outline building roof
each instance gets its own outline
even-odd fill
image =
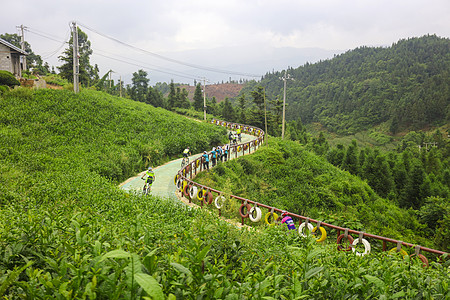
[[[24,55],[28,55],[29,54],[25,51],[19,48],[8,42],[7,41],[0,38],[0,44],[2,44],[20,53]]]

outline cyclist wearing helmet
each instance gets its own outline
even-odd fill
[[[209,170],[209,156],[205,150],[202,156],[203,166],[203,170]]]
[[[153,183],[155,179],[155,175],[153,170],[152,167],[149,167],[147,171],[145,172],[141,178],[142,180],[147,174],[147,177],[146,181],[144,185],[144,191],[145,193],[145,188],[148,183],[149,189],[149,191],[151,191],[152,183]]]
[[[183,157],[189,157],[187,156],[191,155],[190,148],[188,147],[183,151],[182,155],[183,153]]]
[[[282,218],[281,223],[286,223],[287,226],[289,230],[295,230],[296,228],[293,220],[288,214],[286,211],[283,211],[281,217]]]

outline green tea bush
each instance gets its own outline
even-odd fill
[[[20,82],[16,79],[12,73],[7,71],[1,70],[0,71],[0,86],[5,85],[9,87],[20,86]]]

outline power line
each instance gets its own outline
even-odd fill
[[[223,70],[215,68],[203,66],[192,64],[166,57],[149,51],[141,48],[130,45],[115,38],[106,35],[101,33],[100,32],[85,25],[80,23],[77,23],[81,26],[99,35],[116,42],[120,44],[141,52],[151,55],[160,59],[175,63],[186,66],[194,68],[213,72],[226,74],[230,75],[234,75],[250,77],[261,77],[261,75],[246,73]]]
[[[93,55],[98,55],[107,58],[122,62],[128,64],[148,69],[154,71],[168,74],[172,75],[196,80],[201,79],[200,77],[196,77],[193,75],[166,68],[155,65],[150,64],[130,58],[125,57],[115,54],[106,51],[93,48],[94,52],[93,51]],[[96,52],[99,51],[107,54],[112,55],[119,57],[119,58],[112,57],[104,54],[103,55]],[[158,68],[160,69],[155,69],[147,66],[152,66]],[[131,63],[128,61],[132,61],[136,63]],[[165,69],[167,71],[161,71]]]
[[[102,56],[103,57],[117,61],[131,65],[141,68],[158,72],[176,76],[182,77],[190,79],[199,79],[199,78],[183,75],[173,73],[165,71],[155,69],[145,66],[130,62],[120,59],[104,55],[98,53],[94,53],[94,55]]]

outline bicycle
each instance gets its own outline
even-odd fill
[[[181,168],[182,168],[189,164],[189,157],[183,157],[181,164]]]
[[[143,189],[143,193],[145,196],[149,194],[151,191],[151,184],[145,179],[140,178],[143,180],[145,180],[144,186]]]

